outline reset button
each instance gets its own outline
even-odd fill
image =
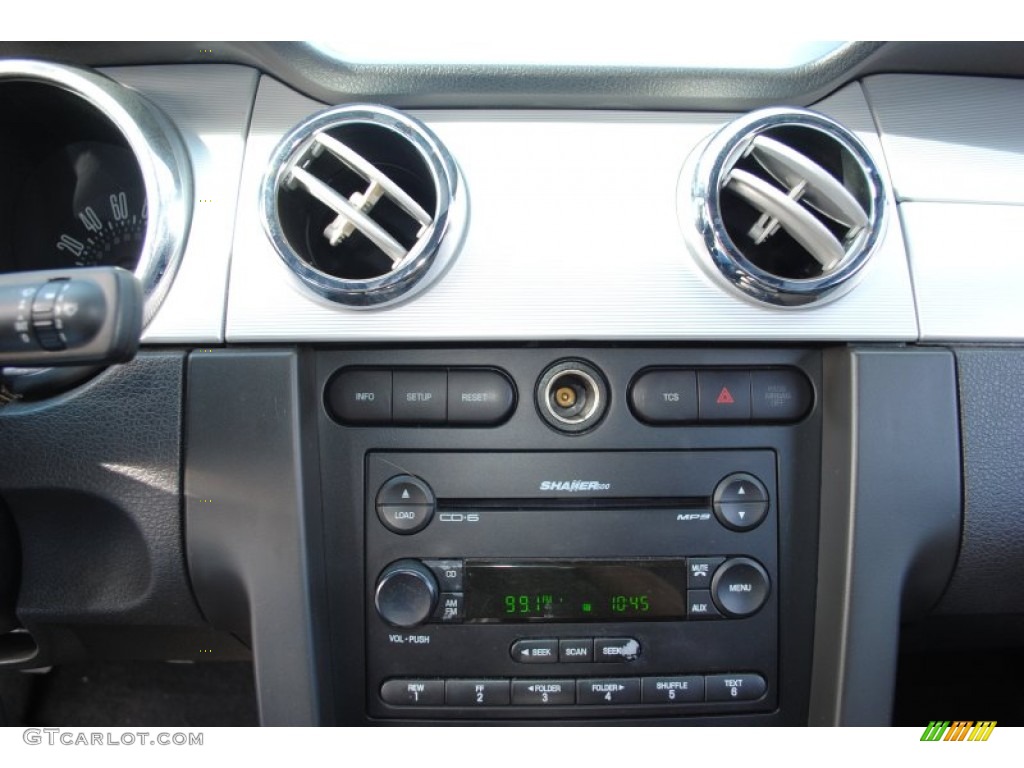
[[[454,425],[494,425],[503,422],[511,412],[514,402],[514,392],[511,384],[505,376],[493,370],[453,370],[448,373],[448,423]]]

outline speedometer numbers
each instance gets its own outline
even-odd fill
[[[114,189],[95,197],[76,211],[75,225],[60,234],[54,247],[78,266],[114,265],[133,270],[145,234],[148,212],[145,197],[140,200],[132,199],[141,196],[132,194],[122,189]]]

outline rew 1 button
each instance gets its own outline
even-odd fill
[[[402,535],[415,533],[423,529],[431,521],[435,507],[435,497],[429,486],[418,478],[408,475],[401,475],[390,479],[381,488],[376,497],[376,510],[381,523],[391,531]]]
[[[402,706],[439,706],[445,703],[445,682],[441,680],[416,680],[394,679],[384,682],[381,688],[381,698],[386,704]]]

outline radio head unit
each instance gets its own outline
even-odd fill
[[[772,711],[777,705],[778,601],[778,501],[775,452],[769,450],[742,451],[410,453],[372,452],[367,455],[365,500],[368,711],[377,717],[504,718],[607,716]]]

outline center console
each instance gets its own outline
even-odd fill
[[[315,354],[314,395],[321,403],[317,425],[322,495],[322,561],[328,620],[321,628],[335,690],[362,689],[365,697],[335,696],[339,721],[619,721],[773,723],[806,722],[814,609],[820,448],[820,355],[807,350],[720,350],[595,347],[328,351]]]

